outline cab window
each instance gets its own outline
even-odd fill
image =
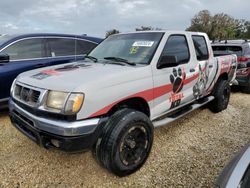
[[[168,39],[162,53],[161,57],[165,57],[167,59],[173,59],[175,60],[170,62],[175,62],[178,64],[184,64],[189,62],[190,56],[188,45],[186,38],[184,35],[171,35]]]
[[[208,60],[209,56],[208,51],[208,49],[205,38],[202,36],[194,35],[196,36],[192,36],[192,38],[194,45],[196,53],[197,60],[201,61],[206,60]]]
[[[2,51],[1,53],[7,54],[10,56],[10,60],[16,60],[29,59],[38,58],[42,58],[44,53],[43,52],[43,39],[37,38],[33,38],[35,39],[28,39],[22,40],[11,45]]]

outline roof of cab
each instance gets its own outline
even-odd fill
[[[176,30],[148,30],[144,31],[136,31],[124,33],[113,34],[116,35],[128,34],[139,33],[162,33],[166,34],[164,33],[171,34],[185,34],[189,33],[187,34],[200,35],[206,35],[206,33],[202,32],[194,32],[190,31]]]

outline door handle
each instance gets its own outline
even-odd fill
[[[190,71],[191,72],[195,72],[195,69],[191,68]]]
[[[209,65],[209,68],[213,68],[213,65]]]

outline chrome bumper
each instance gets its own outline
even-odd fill
[[[9,102],[9,107],[10,113],[11,113],[21,117],[18,117],[27,122],[28,124],[27,119],[33,124],[30,126],[33,126],[38,129],[50,133],[62,136],[79,136],[93,133],[96,129],[99,124],[100,120],[100,118],[94,118],[81,121],[69,122],[59,120],[59,121],[46,118],[34,116],[34,115],[24,110],[14,103],[14,101],[10,99]]]

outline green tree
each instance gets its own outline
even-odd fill
[[[207,33],[210,39],[229,39],[242,38],[246,38],[248,37],[250,33],[249,28],[250,30],[250,24],[248,21],[235,19],[227,14],[223,13],[215,14],[214,16],[207,10],[202,10],[191,19],[191,26],[186,29],[188,31],[196,31],[203,32]]]
[[[235,19],[228,15],[223,13],[221,13],[213,16],[211,25],[210,38],[213,39],[232,39],[236,38],[237,32],[238,23]]]
[[[106,35],[106,38],[110,36],[111,35],[120,33],[120,31],[116,29],[112,29],[107,31],[105,37]]]
[[[207,10],[202,10],[191,19],[191,26],[186,29],[188,31],[195,31],[204,32],[208,34],[210,36],[211,31],[212,27],[211,22],[212,24],[213,17],[212,17],[210,12]]]
[[[242,31],[242,33],[241,38],[246,39],[250,39],[250,22],[249,21],[245,21],[245,20],[241,23],[242,27],[241,25]]]

